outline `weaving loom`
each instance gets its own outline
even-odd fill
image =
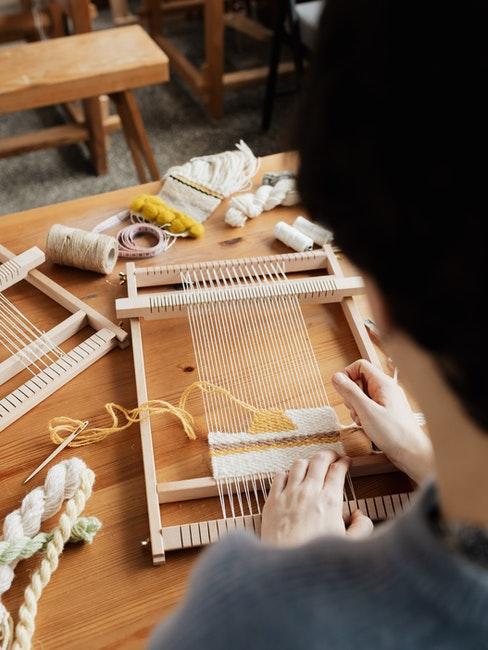
[[[88,367],[115,346],[125,347],[128,343],[128,336],[126,332],[36,269],[45,259],[44,253],[36,246],[16,256],[0,244],[0,348],[9,355],[0,362],[0,385],[6,385],[6,394],[0,394],[0,432],[36,405]],[[24,280],[70,312],[69,316],[46,332],[33,323],[28,316],[5,295],[4,291]],[[60,345],[85,328],[87,325],[95,331],[67,352],[61,349]],[[11,390],[8,382],[25,371],[29,378]]]
[[[391,471],[391,466],[383,455],[372,453],[370,442],[354,425],[342,426],[328,398],[300,304],[340,303],[362,357],[380,365],[353,298],[364,291],[362,278],[345,276],[331,247],[314,252],[141,268],[126,264],[128,297],[117,300],[117,316],[130,319],[139,407],[148,400],[141,320],[162,320],[187,316],[197,365],[208,433],[208,449],[213,476],[158,484],[150,419],[140,422],[153,563],[164,563],[166,551],[206,545],[237,526],[248,528],[259,534],[261,505],[275,472],[288,469],[295,459],[310,457],[320,449],[332,448],[354,457],[351,472],[357,476]],[[221,518],[162,527],[160,504],[210,497],[219,496]],[[407,493],[360,501],[359,506],[375,520],[387,519],[402,510],[410,498]],[[352,492],[344,503],[344,513],[349,514],[359,505]],[[287,273],[315,272],[322,269],[328,274],[289,279]],[[180,284],[182,289],[147,293],[145,288]]]

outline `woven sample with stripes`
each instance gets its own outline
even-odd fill
[[[270,472],[287,471],[295,459],[307,459],[323,449],[332,449],[343,454],[343,448],[340,438],[341,426],[333,408],[326,406],[318,408],[285,410],[284,414],[297,428],[281,432],[241,433],[209,432],[208,438],[213,477],[218,479],[250,476]]]

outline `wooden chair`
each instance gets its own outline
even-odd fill
[[[145,164],[149,171],[150,178],[157,181],[159,173],[132,90],[136,88],[168,81],[168,58],[139,25],[93,32],[0,49],[0,114],[84,100],[88,118],[93,111],[94,99],[99,107],[98,96],[107,94],[115,104],[140,182],[146,182]],[[97,173],[102,173],[106,154],[106,131],[99,119],[92,119],[87,125],[68,124],[0,140],[0,158],[38,149],[81,142],[89,142]]]
[[[172,67],[183,79],[197,96],[201,98],[209,116],[218,120],[223,114],[223,106],[224,90],[228,88],[237,88],[266,80],[268,73],[268,66],[229,72],[224,71],[224,32],[226,27],[245,34],[259,41],[270,40],[272,32],[243,14],[234,12],[225,12],[225,0],[144,0],[142,14],[146,17],[150,34],[168,56]],[[162,34],[164,14],[175,11],[191,8],[201,6],[203,10],[204,26],[204,40],[205,60],[201,68],[197,68],[171,40]],[[287,62],[278,64],[278,74],[286,74],[293,71],[293,65]]]
[[[0,43],[3,43],[20,40],[36,40],[38,36],[38,30],[41,29],[48,35],[54,37],[63,35],[62,9],[56,2],[52,2],[47,5],[46,9],[38,12],[37,23],[32,12],[28,7],[22,6],[19,12],[5,15],[0,15]]]

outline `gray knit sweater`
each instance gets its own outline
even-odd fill
[[[431,514],[436,505],[435,489],[430,487],[422,493],[412,509],[390,525],[384,525],[365,541],[353,541],[343,538],[321,538],[305,546],[283,550],[264,545],[245,533],[237,533],[209,550],[196,568],[185,603],[157,629],[150,645],[151,650],[284,650],[300,648],[308,650],[379,650],[389,648],[415,650],[481,650],[488,649],[488,571],[449,550],[431,522]]]

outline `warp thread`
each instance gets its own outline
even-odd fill
[[[300,200],[296,186],[296,182],[295,178],[286,177],[279,178],[275,184],[263,184],[253,193],[247,193],[235,196],[231,198],[228,210],[225,215],[225,222],[234,227],[242,227],[246,222],[248,218],[252,219],[262,214],[262,212],[271,210],[279,205],[290,206],[297,204]]]
[[[218,154],[193,158],[183,165],[170,168],[163,177],[164,182],[158,196],[169,206],[190,216],[202,224],[217,207],[224,198],[249,186],[259,167],[259,160],[241,139],[236,145],[236,150],[223,152]]]
[[[325,228],[308,220],[302,216],[298,216],[293,223],[293,227],[312,239],[315,244],[322,247],[330,243],[333,239],[333,233]]]
[[[49,470],[43,486],[37,487],[25,496],[19,508],[8,515],[3,522],[3,541],[11,544],[28,537],[34,537],[38,534],[42,522],[53,516],[61,507],[65,498],[67,501],[58,523],[45,547],[45,556],[41,561],[39,568],[32,575],[30,583],[24,593],[24,601],[20,607],[14,636],[13,620],[4,605],[0,602],[0,650],[26,650],[31,647],[32,638],[35,630],[35,618],[37,611],[37,603],[58,565],[60,556],[91,494],[95,475],[79,458],[73,458],[55,465]],[[13,581],[15,568],[20,558],[16,557],[10,564],[0,564],[0,598],[10,587]]]
[[[56,263],[81,269],[94,271],[104,274],[112,273],[117,260],[118,244],[116,239],[110,236],[93,232],[89,232],[55,223],[49,230],[46,242],[46,253],[48,258]]]
[[[287,223],[280,221],[274,227],[274,237],[293,250],[299,252],[312,251],[314,243],[311,238]]]

